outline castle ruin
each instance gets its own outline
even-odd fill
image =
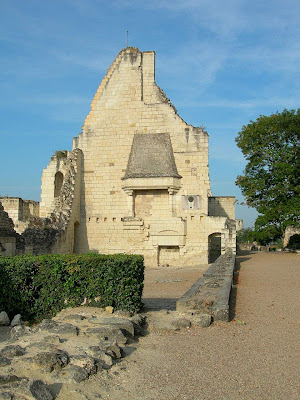
[[[91,109],[78,136],[73,139],[73,151],[58,151],[52,157],[48,166],[43,170],[41,200],[39,208],[39,217],[49,219],[60,228],[50,252],[63,253],[83,253],[95,251],[102,253],[132,253],[145,255],[145,266],[169,265],[173,266],[202,264],[214,260],[229,247],[235,252],[236,232],[234,197],[212,197],[210,187],[208,156],[208,133],[201,128],[189,125],[178,115],[176,110],[164,93],[155,83],[155,51],[142,52],[135,48],[126,48],[119,53],[101,83],[91,104]]]

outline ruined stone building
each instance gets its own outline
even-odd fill
[[[24,200],[18,197],[0,196],[0,201],[4,209],[12,220],[14,224],[14,230],[19,234],[23,233],[30,224],[31,219],[35,217],[39,217],[39,202],[31,200]]]
[[[208,134],[202,129],[189,125],[181,119],[176,110],[164,93],[155,83],[155,55],[153,51],[141,52],[135,48],[128,48],[121,51],[110,67],[100,85],[91,104],[91,108],[78,137],[73,138],[73,150],[56,152],[42,176],[42,190],[40,208],[40,217],[54,218],[60,224],[62,232],[52,251],[82,253],[96,251],[103,253],[137,253],[145,255],[145,265],[154,266],[165,264],[174,265],[194,265],[207,262],[210,253],[212,258],[229,247],[235,250],[235,197],[211,197],[208,161]]]
[[[68,252],[83,253],[95,251],[103,253],[134,253],[145,255],[145,266],[170,265],[197,265],[214,259],[227,248],[235,249],[235,197],[212,197],[210,189],[208,158],[208,134],[203,129],[189,125],[178,115],[176,110],[164,93],[155,83],[155,55],[154,51],[142,52],[135,48],[127,48],[121,51],[108,70],[97,91],[91,105],[91,110],[84,122],[81,133],[73,139],[73,151],[57,151],[42,174],[42,189],[39,216],[50,219],[60,230],[50,251],[61,253]]]

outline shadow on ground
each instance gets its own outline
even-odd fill
[[[235,318],[236,314],[236,310],[237,294],[238,290],[239,274],[241,268],[241,264],[246,261],[250,259],[252,257],[246,257],[254,253],[251,251],[240,251],[236,257],[235,270],[234,268],[233,279],[232,288],[231,290],[229,304],[230,305],[229,310],[230,310],[229,315],[229,321],[231,321]]]
[[[145,311],[149,311],[156,310],[156,311],[161,310],[172,310],[172,311],[176,310],[176,302],[179,298],[143,298],[144,308]]]

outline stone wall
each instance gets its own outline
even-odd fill
[[[188,312],[196,315],[203,314],[208,314],[212,316],[213,321],[229,321],[230,307],[230,295],[232,286],[234,267],[235,269],[235,256],[231,250],[227,249],[225,253],[218,258],[204,273],[202,277],[176,302],[176,310],[180,312]]]
[[[229,233],[227,221],[228,217],[234,219],[233,200],[220,201],[227,211],[217,215],[216,210],[213,218],[208,217],[208,196],[210,189],[208,162],[208,133],[200,129],[187,124],[179,117],[175,108],[155,82],[155,52],[142,52],[134,48],[127,48],[119,53],[101,83],[91,104],[91,110],[86,119],[79,136],[73,139],[73,151],[82,151],[82,161],[77,171],[72,198],[76,205],[68,208],[68,224],[64,227],[65,239],[58,246],[60,251],[115,253],[133,253],[145,255],[145,265],[157,267],[160,257],[164,263],[186,265],[207,262],[209,235],[218,231],[222,236],[222,252],[227,246],[234,247],[235,237]],[[60,155],[54,156],[43,173],[40,212],[41,217],[50,217],[60,211],[63,206],[57,200],[69,166],[69,152],[62,151]],[[132,173],[142,165],[148,171],[141,175]],[[144,143],[146,149],[137,162],[137,158]]]
[[[9,216],[7,212],[4,211],[4,207],[0,202],[0,256],[11,256],[16,254],[16,241],[14,228],[14,224],[12,220]]]
[[[283,245],[285,248],[288,244],[291,237],[296,234],[300,234],[300,227],[288,226],[285,231],[283,243]]]
[[[24,200],[18,197],[10,197],[4,196],[6,197],[0,197],[0,200],[5,210],[14,223],[14,228],[16,232],[20,234],[24,232],[24,231],[29,225],[31,219],[39,216],[39,202],[31,200]]]
[[[209,197],[208,200],[208,215],[211,216],[221,216],[226,217],[231,219],[235,219],[235,197],[231,196],[218,196],[216,197]]]

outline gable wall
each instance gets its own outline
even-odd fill
[[[135,243],[133,251],[142,253],[147,245],[147,234],[144,229],[131,229],[127,238],[121,219],[129,215],[128,196],[122,188],[122,178],[125,174],[134,134],[170,133],[176,163],[181,179],[182,189],[174,196],[174,211],[177,216],[185,215],[186,210],[181,210],[181,195],[201,194],[202,202],[201,214],[207,215],[207,193],[209,189],[208,162],[208,135],[200,129],[188,125],[179,117],[155,83],[154,78],[154,52],[141,53],[137,51],[127,49],[120,54],[111,68],[114,71],[104,86],[102,83],[92,103],[92,109],[85,121],[82,132],[74,142],[83,152],[82,184],[81,191],[81,234],[88,239],[82,242],[81,251],[98,250],[103,252],[116,251],[129,251],[131,241]]]

